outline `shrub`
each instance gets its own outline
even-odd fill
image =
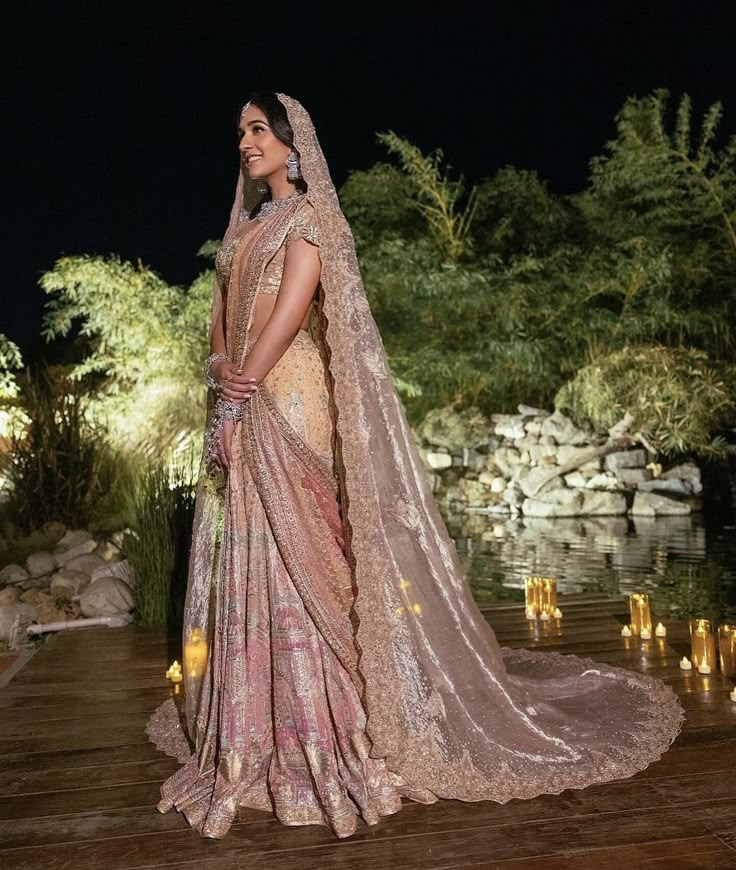
[[[555,399],[556,407],[567,412],[578,422],[588,421],[598,428],[610,428],[628,412],[633,418],[632,431],[640,431],[655,450],[667,455],[690,452],[704,456],[719,452],[721,443],[711,435],[725,424],[736,409],[736,387],[733,370],[719,371],[710,362],[705,352],[687,348],[673,348],[661,346],[631,346],[611,353],[582,368],[558,393]]]

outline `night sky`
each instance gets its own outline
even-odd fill
[[[128,259],[140,258],[172,283],[189,283],[206,265],[195,253],[205,239],[222,237],[238,170],[235,130],[239,108],[253,88],[283,91],[299,99],[310,112],[338,187],[350,172],[389,158],[374,133],[391,129],[426,150],[441,146],[450,165],[472,182],[505,165],[536,169],[555,191],[571,192],[585,185],[589,161],[614,134],[613,117],[628,95],[645,95],[660,86],[692,95],[696,118],[717,98],[725,104],[724,132],[736,133],[736,3],[717,0],[654,2],[499,2],[438,4],[428,17],[428,3],[341,4],[339,13],[320,3],[170,2],[28,2],[4,4],[2,16],[2,186],[4,259],[0,329],[31,355],[43,347],[37,338],[45,296],[36,282],[61,254],[115,252]]]

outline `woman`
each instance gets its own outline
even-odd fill
[[[630,776],[662,755],[679,732],[684,714],[672,689],[653,678],[571,656],[501,648],[475,605],[430,490],[418,451],[390,377],[383,346],[365,297],[352,238],[310,118],[299,102],[282,94],[254,94],[240,118],[241,171],[229,224],[217,262],[207,378],[210,385],[207,442],[198,491],[184,629],[185,721],[171,699],[157,710],[147,728],[150,738],[184,765],[162,785],[161,812],[176,807],[203,836],[223,837],[242,806],[271,811],[285,824],[328,824],[340,838],[354,833],[358,815],[369,825],[400,809],[402,797],[427,803],[443,798],[505,802]]]

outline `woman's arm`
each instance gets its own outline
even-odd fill
[[[294,339],[300,328],[319,283],[321,266],[318,247],[305,239],[299,238],[287,245],[280,289],[272,313],[249,352],[241,374],[233,379],[233,383],[255,379],[256,386],[262,381],[276,364]]]

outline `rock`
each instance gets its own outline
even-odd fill
[[[419,435],[424,442],[436,447],[444,447],[451,450],[461,447],[477,447],[486,442],[490,425],[489,421],[477,408],[470,408],[459,411],[448,407],[434,409],[427,414],[419,428]]]
[[[524,425],[525,430],[528,434],[537,438],[541,435],[542,425],[542,421],[533,419],[526,422]]]
[[[106,561],[111,561],[117,558],[120,553],[120,548],[110,541],[101,541],[97,546],[93,552],[94,555],[98,555]]]
[[[568,487],[577,488],[581,488],[587,486],[587,479],[579,470],[570,473],[564,476],[564,481]]]
[[[515,439],[513,446],[521,452],[525,450],[530,450],[534,447],[539,446],[539,438],[527,434],[523,437]]]
[[[593,476],[588,479],[585,484],[586,488],[594,490],[603,490],[614,491],[622,488],[622,484],[612,472],[604,472]]]
[[[621,493],[617,493],[598,490],[586,490],[584,496],[583,509],[582,514],[588,516],[604,515],[607,516],[622,516],[626,514],[627,510],[627,504],[625,496]]]
[[[637,491],[635,495],[632,507],[630,513],[635,516],[651,516],[680,515],[689,514],[691,511],[691,505],[653,493],[641,492]]]
[[[508,440],[516,440],[524,437],[526,433],[523,418],[519,415],[507,415],[495,414],[490,418],[494,424],[494,430],[495,434]]]
[[[43,524],[42,529],[43,533],[55,543],[58,543],[64,535],[66,531],[66,527],[64,523],[59,521],[49,521]]]
[[[688,496],[693,494],[692,484],[686,480],[678,478],[666,479],[660,478],[656,478],[639,484],[639,490],[646,492],[661,492],[676,495]]]
[[[59,542],[53,552],[56,562],[59,567],[64,567],[72,559],[80,555],[90,553],[96,549],[97,543],[91,533],[85,530],[71,530],[66,532]]]
[[[633,449],[631,450],[617,451],[607,454],[604,461],[606,470],[615,471],[622,468],[641,468],[645,467],[647,460],[646,450],[641,449]]]
[[[523,416],[542,417],[546,417],[550,416],[550,412],[520,403],[517,407],[518,413]]]
[[[702,492],[702,486],[700,469],[693,463],[684,463],[673,467],[662,473],[661,479],[666,480],[679,479],[684,480],[691,484],[692,488],[692,493],[697,495]]]
[[[551,469],[545,466],[539,466],[529,470],[528,474],[518,480],[521,489],[528,498],[534,497],[541,491],[562,487],[563,483],[561,479],[554,468]]]
[[[16,603],[0,606],[0,641],[8,642],[10,638],[10,632],[13,624],[16,618],[35,620],[37,616],[36,608],[26,603]]]
[[[520,455],[519,451],[511,447],[500,447],[493,453],[493,460],[495,465],[506,479],[511,478],[515,467],[519,465],[520,461]]]
[[[512,484],[506,488],[502,496],[503,500],[512,507],[520,509],[524,501],[525,497],[520,487],[516,484]]]
[[[71,571],[77,571],[82,572],[91,576],[96,569],[103,566],[109,566],[102,557],[94,553],[85,553],[77,556],[67,561],[64,566]]]
[[[90,575],[84,572],[73,570],[68,568],[64,568],[57,572],[52,578],[50,588],[52,592],[65,590],[70,595],[79,595],[82,590],[90,583]]]
[[[111,542],[116,546],[122,549],[125,535],[132,531],[129,529],[125,529],[114,532],[110,537]]]
[[[561,444],[557,449],[556,453],[558,465],[566,465],[572,463],[577,466],[589,460],[585,459],[590,455],[590,447],[581,448],[566,444]]]
[[[542,493],[535,498],[526,500],[522,506],[522,511],[525,516],[536,517],[566,517],[588,515],[622,515],[626,513],[626,500],[623,494],[599,491],[561,488]]]
[[[448,468],[452,465],[452,458],[449,453],[427,452],[425,457],[426,461],[430,468],[437,470]]]
[[[104,616],[115,616],[129,613],[133,608],[133,595],[129,586],[121,579],[111,576],[103,576],[92,582],[82,593],[80,599],[80,606],[82,614],[87,617]]]
[[[652,476],[651,470],[644,468],[629,468],[623,467],[615,470],[615,474],[618,480],[624,484],[630,486],[636,486],[650,480]]]
[[[51,553],[44,551],[37,551],[30,554],[26,559],[25,565],[28,572],[31,577],[40,577],[50,573],[56,569],[57,565],[55,558]]]
[[[602,462],[600,456],[598,458],[585,462],[578,466],[578,470],[587,475],[595,475],[601,471]]]
[[[502,493],[506,490],[507,482],[503,477],[497,476],[492,479],[490,485],[491,491],[495,493]]]
[[[69,621],[69,616],[65,610],[57,608],[54,604],[41,604],[37,609],[37,614],[36,618],[38,622],[42,624],[47,623],[61,622]]]
[[[553,437],[558,444],[582,445],[590,442],[591,438],[590,434],[578,428],[569,418],[559,411],[555,411],[552,415],[546,418],[542,426],[542,435]]]
[[[6,605],[17,603],[20,599],[20,594],[18,588],[15,586],[8,586],[0,590],[0,607]]]
[[[0,571],[0,584],[9,585],[19,583],[27,580],[31,577],[25,567],[17,564],[9,564]]]

